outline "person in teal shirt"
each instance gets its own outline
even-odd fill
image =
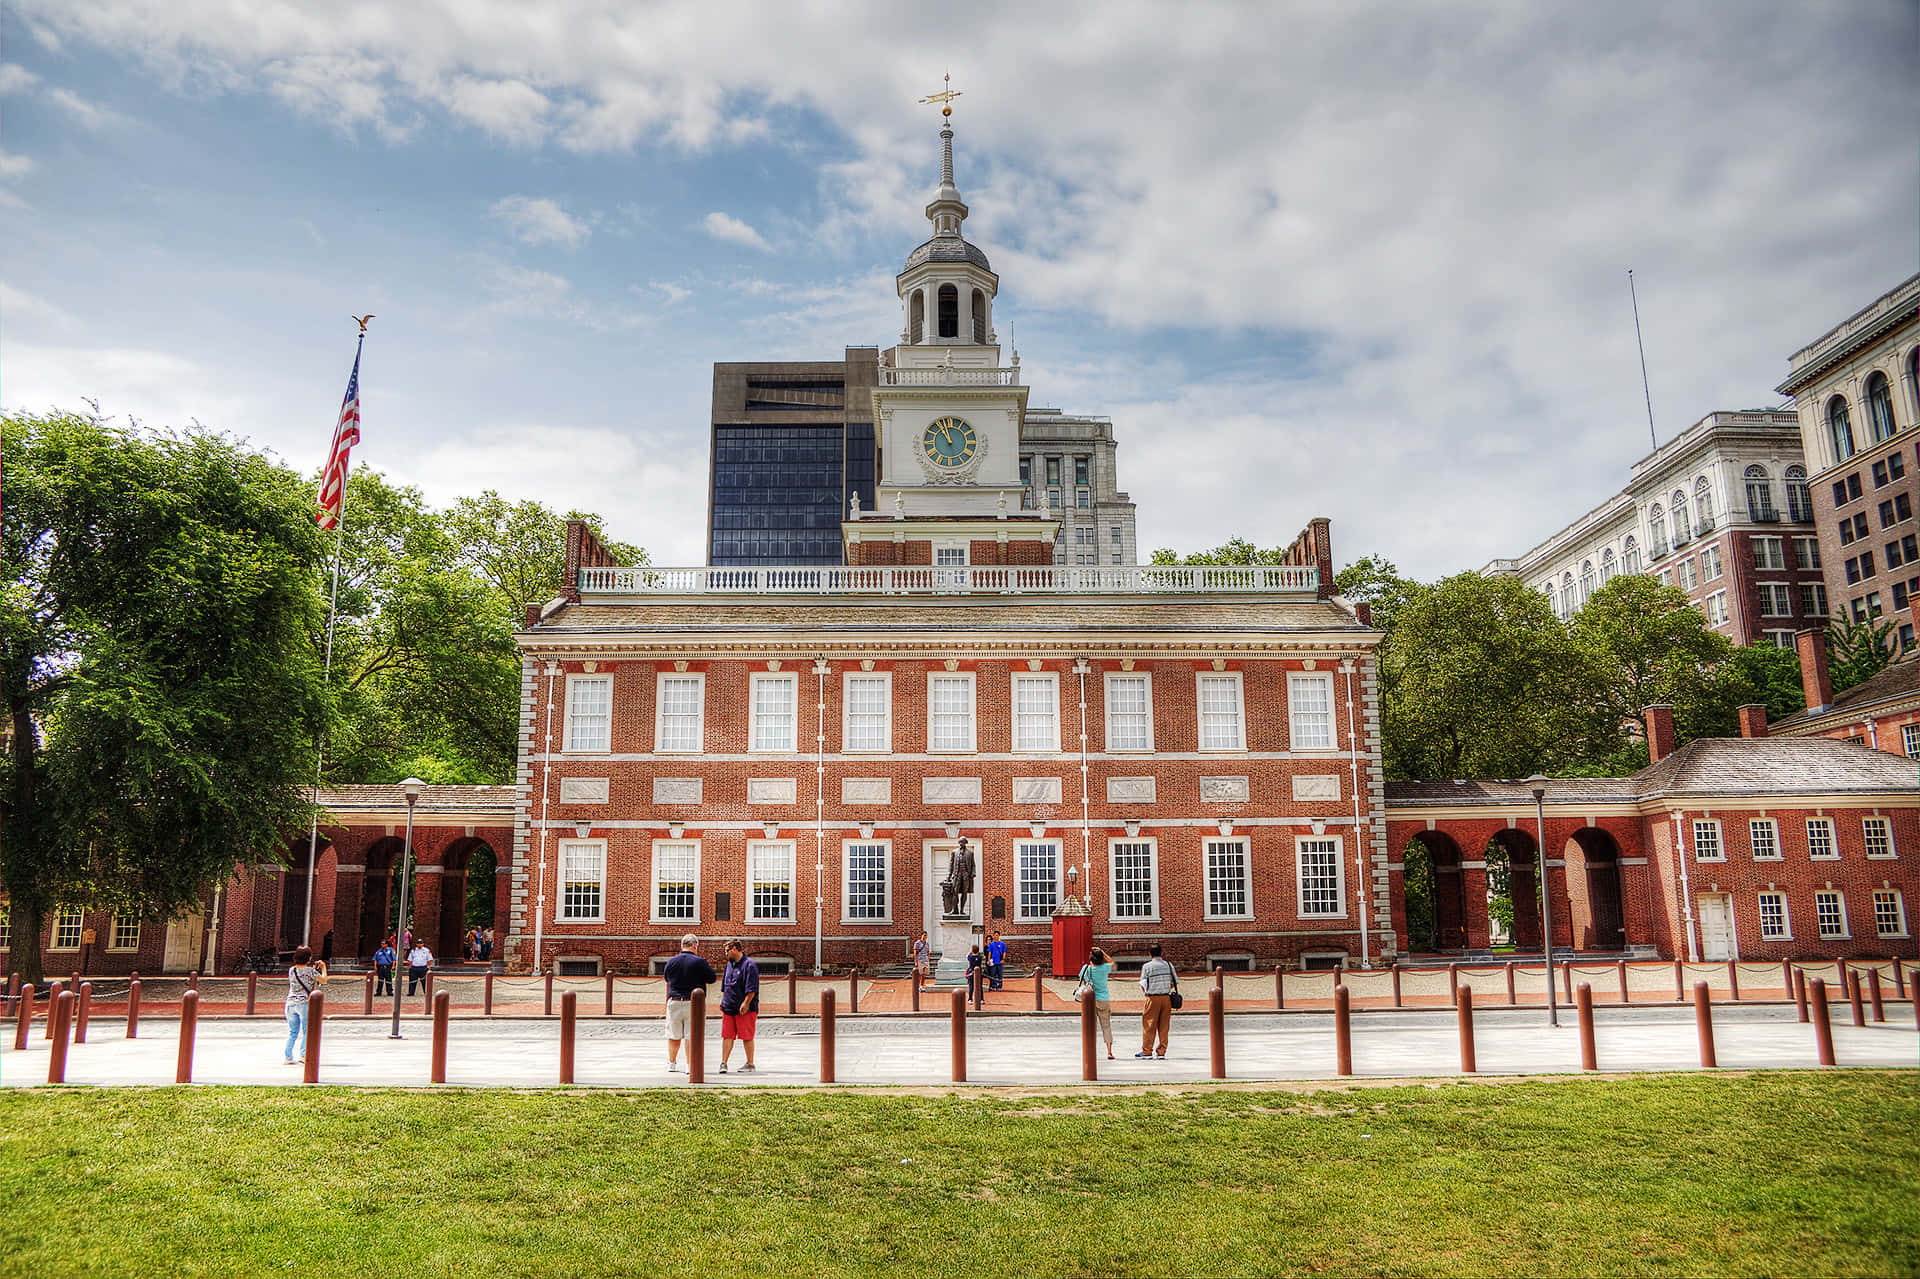
[[[1102,949],[1096,947],[1091,950],[1089,960],[1079,972],[1079,980],[1092,988],[1094,999],[1094,1008],[1099,1028],[1105,1043],[1108,1060],[1114,1059],[1111,1020],[1111,1009],[1108,980],[1114,966]]]

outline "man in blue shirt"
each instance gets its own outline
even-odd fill
[[[392,995],[393,991],[392,987],[394,966],[397,956],[390,940],[384,940],[372,957],[376,968],[376,995]]]
[[[736,1038],[742,1041],[745,1053],[743,1072],[755,1072],[754,1055],[760,981],[758,966],[745,953],[743,942],[737,939],[730,942],[727,948],[727,961],[721,980],[721,1002],[723,1049],[719,1072],[728,1072],[728,1061]]]
[[[990,978],[990,990],[999,991],[1003,988],[1003,969],[1007,947],[997,932],[992,934],[987,949]]]
[[[694,988],[710,986],[717,978],[710,964],[694,950],[698,943],[697,934],[687,933],[682,938],[681,951],[663,967],[663,975],[666,981],[666,1030],[669,1060],[668,1072],[680,1072],[678,1057],[681,1041],[687,1038],[691,1027],[691,995]]]

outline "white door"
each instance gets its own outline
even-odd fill
[[[1730,898],[1724,894],[1709,894],[1698,897],[1701,952],[1704,961],[1723,961],[1735,958],[1736,952]]]
[[[195,914],[168,921],[163,958],[163,970],[170,973],[184,973],[198,969],[205,926],[203,914]]]

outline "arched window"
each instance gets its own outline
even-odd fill
[[[976,289],[972,291],[971,312],[973,340],[975,344],[984,345],[988,341],[986,315],[986,300],[983,290]]]
[[[1746,468],[1743,478],[1748,511],[1751,519],[1758,522],[1774,522],[1778,520],[1778,514],[1773,505],[1770,478],[1765,468],[1756,464]]]
[[[1563,619],[1569,617],[1577,607],[1573,574],[1569,571],[1563,574],[1562,587],[1562,606],[1560,615]]]
[[[1554,582],[1550,579],[1544,585],[1543,590],[1550,609],[1557,617],[1560,613],[1559,604]]]
[[[1621,564],[1621,572],[1629,575],[1638,574],[1641,570],[1640,554],[1636,538],[1629,534],[1624,540]]]
[[[1867,381],[1865,390],[1872,438],[1875,443],[1891,438],[1897,429],[1889,380],[1884,373],[1874,372]]]
[[[1797,464],[1787,468],[1784,478],[1787,496],[1789,518],[1796,522],[1808,522],[1814,519],[1805,469]]]
[[[958,294],[956,286],[952,284],[944,284],[939,287],[937,296],[938,318],[938,336],[942,338],[955,338],[959,337],[958,320]]]
[[[1663,509],[1660,504],[1656,503],[1651,506],[1649,513],[1649,524],[1651,532],[1652,552],[1655,558],[1664,557],[1668,552],[1667,535]]]
[[[1714,527],[1714,507],[1710,484],[1707,478],[1701,476],[1696,483],[1694,497],[1697,529],[1703,535]]]
[[[923,339],[925,320],[925,290],[916,289],[911,295],[909,302],[909,340],[911,344],[920,344]]]
[[[1835,396],[1828,403],[1827,416],[1830,438],[1836,462],[1847,460],[1855,453],[1855,444],[1851,430],[1849,409],[1845,397]]]
[[[1677,489],[1672,495],[1670,517],[1673,544],[1678,547],[1691,540],[1692,535],[1687,510],[1687,498],[1685,492]]]
[[[1594,567],[1591,560],[1583,562],[1580,580],[1580,602],[1583,607],[1593,594],[1596,587],[1596,579]]]
[[[1613,550],[1610,547],[1603,549],[1599,573],[1599,580],[1603,585],[1612,580],[1616,573],[1616,563]]]

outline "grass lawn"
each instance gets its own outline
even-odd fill
[[[357,1275],[421,1279],[510,1275],[934,1274],[1007,1279],[1033,1274],[1910,1275],[1920,1271],[1920,1072],[1768,1073],[1284,1091],[1225,1089],[928,1095],[825,1091],[433,1092],[272,1089],[37,1090],[0,1092],[0,1275]]]

